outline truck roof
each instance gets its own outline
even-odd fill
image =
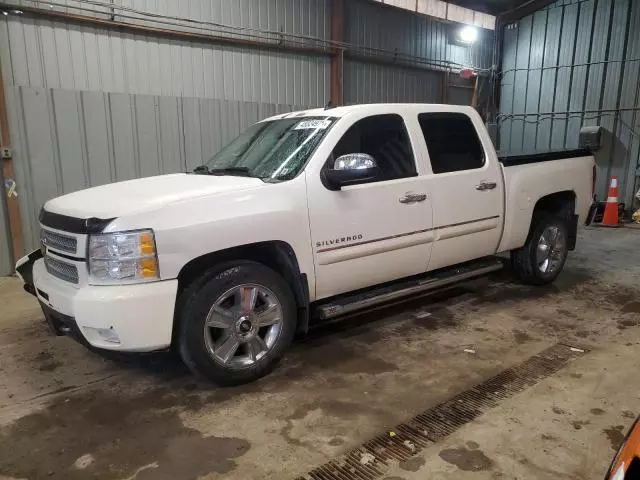
[[[317,108],[281,114],[264,119],[263,121],[268,121],[287,118],[318,116],[339,117],[343,117],[349,114],[357,111],[360,113],[373,115],[377,114],[394,113],[444,112],[456,112],[469,114],[476,111],[473,107],[456,105],[440,104],[397,103],[378,103],[374,104],[362,104],[324,108]]]

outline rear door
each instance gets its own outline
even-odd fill
[[[429,269],[436,269],[496,253],[502,232],[504,195],[502,174],[492,145],[488,136],[479,137],[476,130],[484,127],[478,114],[471,116],[461,112],[419,113],[418,120],[426,145],[432,172],[428,189],[432,194],[434,225],[436,233]]]

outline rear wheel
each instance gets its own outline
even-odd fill
[[[180,353],[184,361],[192,371],[219,384],[228,385],[247,383],[263,376],[270,372],[278,362],[291,342],[295,331],[296,313],[294,298],[288,285],[277,273],[258,263],[244,262],[209,271],[187,289],[180,317],[181,324],[179,342]]]
[[[520,249],[511,252],[511,258],[513,269],[520,279],[527,283],[541,285],[552,283],[558,276],[562,270],[566,261],[568,253],[568,229],[565,221],[561,218],[546,214],[538,217],[525,245]]]

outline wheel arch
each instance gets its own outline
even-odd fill
[[[537,200],[532,213],[530,230],[529,235],[536,226],[536,220],[542,215],[548,214],[562,218],[567,222],[568,236],[568,250],[574,250],[576,245],[578,224],[578,216],[575,212],[577,197],[575,192],[571,190],[566,190],[546,195]]]
[[[266,241],[234,247],[205,254],[191,260],[183,266],[178,275],[178,291],[174,319],[174,342],[178,331],[177,324],[181,307],[181,295],[187,287],[207,270],[217,265],[233,263],[235,261],[251,261],[262,264],[280,274],[290,287],[294,295],[298,312],[297,324],[296,328],[298,332],[304,333],[308,330],[309,316],[309,286],[307,275],[301,272],[297,257],[291,245],[284,241]]]

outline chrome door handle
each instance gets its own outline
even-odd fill
[[[482,183],[476,186],[476,190],[483,191],[495,189],[497,187],[497,183],[493,182],[482,182]]]
[[[427,199],[427,195],[425,194],[414,194],[413,197],[414,201],[417,202],[423,202]]]
[[[407,193],[405,196],[400,198],[399,202],[403,204],[410,204],[424,201],[427,199],[427,195],[422,193],[418,194],[411,193]]]

